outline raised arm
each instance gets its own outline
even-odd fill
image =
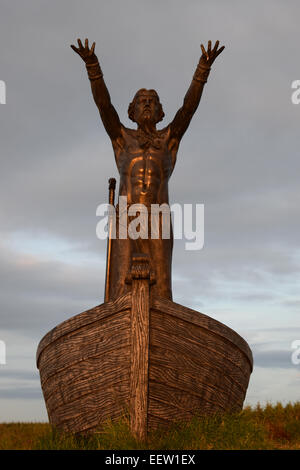
[[[111,140],[115,140],[120,136],[121,130],[121,124],[117,113],[113,105],[112,105],[109,93],[103,78],[103,74],[100,67],[97,57],[94,52],[95,48],[95,41],[92,45],[90,49],[89,48],[88,39],[85,39],[85,44],[84,48],[79,38],[78,40],[78,48],[73,45],[71,47],[82,59],[85,62],[88,74],[91,84],[92,93],[96,104],[99,110],[103,124]]]
[[[214,48],[211,50],[211,41],[208,41],[207,52],[201,43],[202,54],[195,72],[190,86],[185,96],[183,105],[177,112],[172,122],[170,123],[171,135],[178,140],[180,140],[187,129],[194,114],[199,104],[202,95],[203,89],[209,75],[211,66],[218,55],[224,50],[225,46],[218,49],[219,41],[216,42]]]

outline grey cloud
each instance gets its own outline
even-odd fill
[[[32,334],[43,331],[44,333],[50,328],[72,316],[102,303],[104,288],[104,260],[99,259],[98,266],[83,263],[71,265],[67,263],[42,260],[26,255],[16,254],[11,250],[5,249],[2,244],[0,248],[0,260],[1,264],[0,283],[1,307],[1,329],[9,329],[32,332]]]
[[[39,376],[37,371],[34,373],[33,371],[21,370],[7,370],[3,369],[5,370],[0,370],[0,375],[1,379],[9,379],[13,378],[14,380],[29,381],[34,381],[39,380]]]
[[[292,352],[288,350],[280,350],[260,351],[256,351],[254,348],[253,353],[254,359],[254,363],[256,367],[271,368],[291,368],[296,369],[297,365],[296,367],[292,362],[291,357]]]
[[[3,399],[14,399],[12,400],[18,399],[33,400],[42,399],[43,397],[42,393],[41,388],[37,386],[38,387],[17,387],[9,389],[0,389],[0,398]]]

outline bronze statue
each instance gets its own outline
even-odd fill
[[[177,421],[188,421],[194,416],[239,412],[242,408],[253,365],[252,353],[246,341],[230,328],[205,314],[190,309],[172,301],[171,275],[172,236],[164,237],[164,219],[152,220],[153,205],[166,205],[169,223],[168,181],[173,170],[180,141],[198,105],[211,65],[223,48],[218,49],[218,41],[212,50],[210,41],[206,52],[202,45],[203,53],[182,106],[171,123],[162,130],[156,130],[156,125],[163,117],[163,111],[157,93],[153,90],[139,89],[129,107],[129,116],[137,125],[137,130],[124,128],[111,102],[98,61],[94,53],[95,42],[89,50],[87,39],[84,48],[78,39],[79,48],[71,46],[86,62],[93,94],[105,127],[111,139],[120,176],[119,205],[116,212],[120,222],[116,239],[113,233],[113,218],[109,216],[107,248],[107,279],[104,302],[62,322],[45,335],[38,345],[37,360],[46,405],[51,424],[67,432],[80,433],[99,432],[107,419],[114,421],[128,413],[131,433],[140,441],[146,441],[149,432],[158,428],[162,430]],[[122,229],[128,225],[128,234],[136,219],[130,221],[134,202],[141,212],[137,219],[143,220],[135,241]],[[109,195],[110,209],[114,204],[115,179],[109,179]],[[139,238],[148,222],[150,205],[151,238]],[[156,239],[152,235],[152,226],[160,229]],[[123,198],[127,200],[123,209]]]
[[[128,109],[129,118],[137,124],[137,129],[129,129],[122,124],[110,98],[95,51],[95,41],[89,49],[88,39],[85,40],[85,47],[78,38],[78,48],[73,45],[70,46],[85,62],[92,89],[93,96],[105,128],[111,140],[120,177],[119,196],[126,196],[128,205],[135,204],[144,204],[147,208],[154,204],[169,204],[168,189],[168,182],[175,166],[177,153],[181,139],[187,129],[200,101],[203,89],[209,75],[210,68],[216,58],[223,50],[224,46],[218,49],[218,40],[213,48],[210,40],[206,51],[201,43],[202,54],[182,106],[177,112],[172,122],[161,130],[157,130],[156,126],[165,116],[156,90],[140,89],[135,95]],[[171,267],[173,238],[171,229],[171,236],[165,240],[160,235],[158,239],[145,239],[139,238],[135,240],[129,238],[121,239],[117,236],[112,242],[110,266],[109,299],[113,300],[124,294],[130,289],[126,282],[126,277],[129,272],[133,253],[143,253],[149,255],[151,268],[156,282],[152,289],[153,294],[172,300],[171,275]],[[119,209],[117,204],[117,217],[120,218]]]

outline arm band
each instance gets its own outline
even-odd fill
[[[206,83],[210,72],[210,67],[206,67],[199,63],[194,74],[193,79],[194,80],[199,82]]]
[[[88,74],[90,81],[93,81],[103,77],[103,73],[102,72],[98,60],[97,62],[91,63],[86,63],[86,66]]]

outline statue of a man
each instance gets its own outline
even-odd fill
[[[126,196],[128,205],[135,204],[142,204],[150,208],[151,204],[169,204],[168,189],[168,182],[174,168],[180,142],[199,104],[204,86],[207,80],[211,67],[217,56],[223,51],[224,46],[218,49],[219,40],[213,48],[209,40],[207,50],[201,44],[202,54],[182,106],[177,112],[172,122],[161,130],[157,130],[156,126],[164,117],[163,109],[156,91],[142,88],[135,95],[128,109],[129,118],[137,124],[137,129],[130,129],[121,124],[119,117],[111,101],[95,51],[95,41],[89,49],[88,39],[85,40],[85,47],[78,38],[78,48],[71,44],[71,48],[85,61],[94,99],[99,111],[104,126],[111,140],[120,177],[119,196]],[[135,240],[129,238],[113,240],[110,273],[110,286],[109,299],[113,300],[126,293],[129,289],[125,279],[128,274],[133,253],[149,254],[151,268],[154,274],[155,282],[152,289],[153,294],[172,300],[171,277],[171,269],[173,238],[171,230],[171,236],[167,239],[160,235],[158,239],[145,239],[139,238]],[[117,217],[120,216],[117,205]]]

